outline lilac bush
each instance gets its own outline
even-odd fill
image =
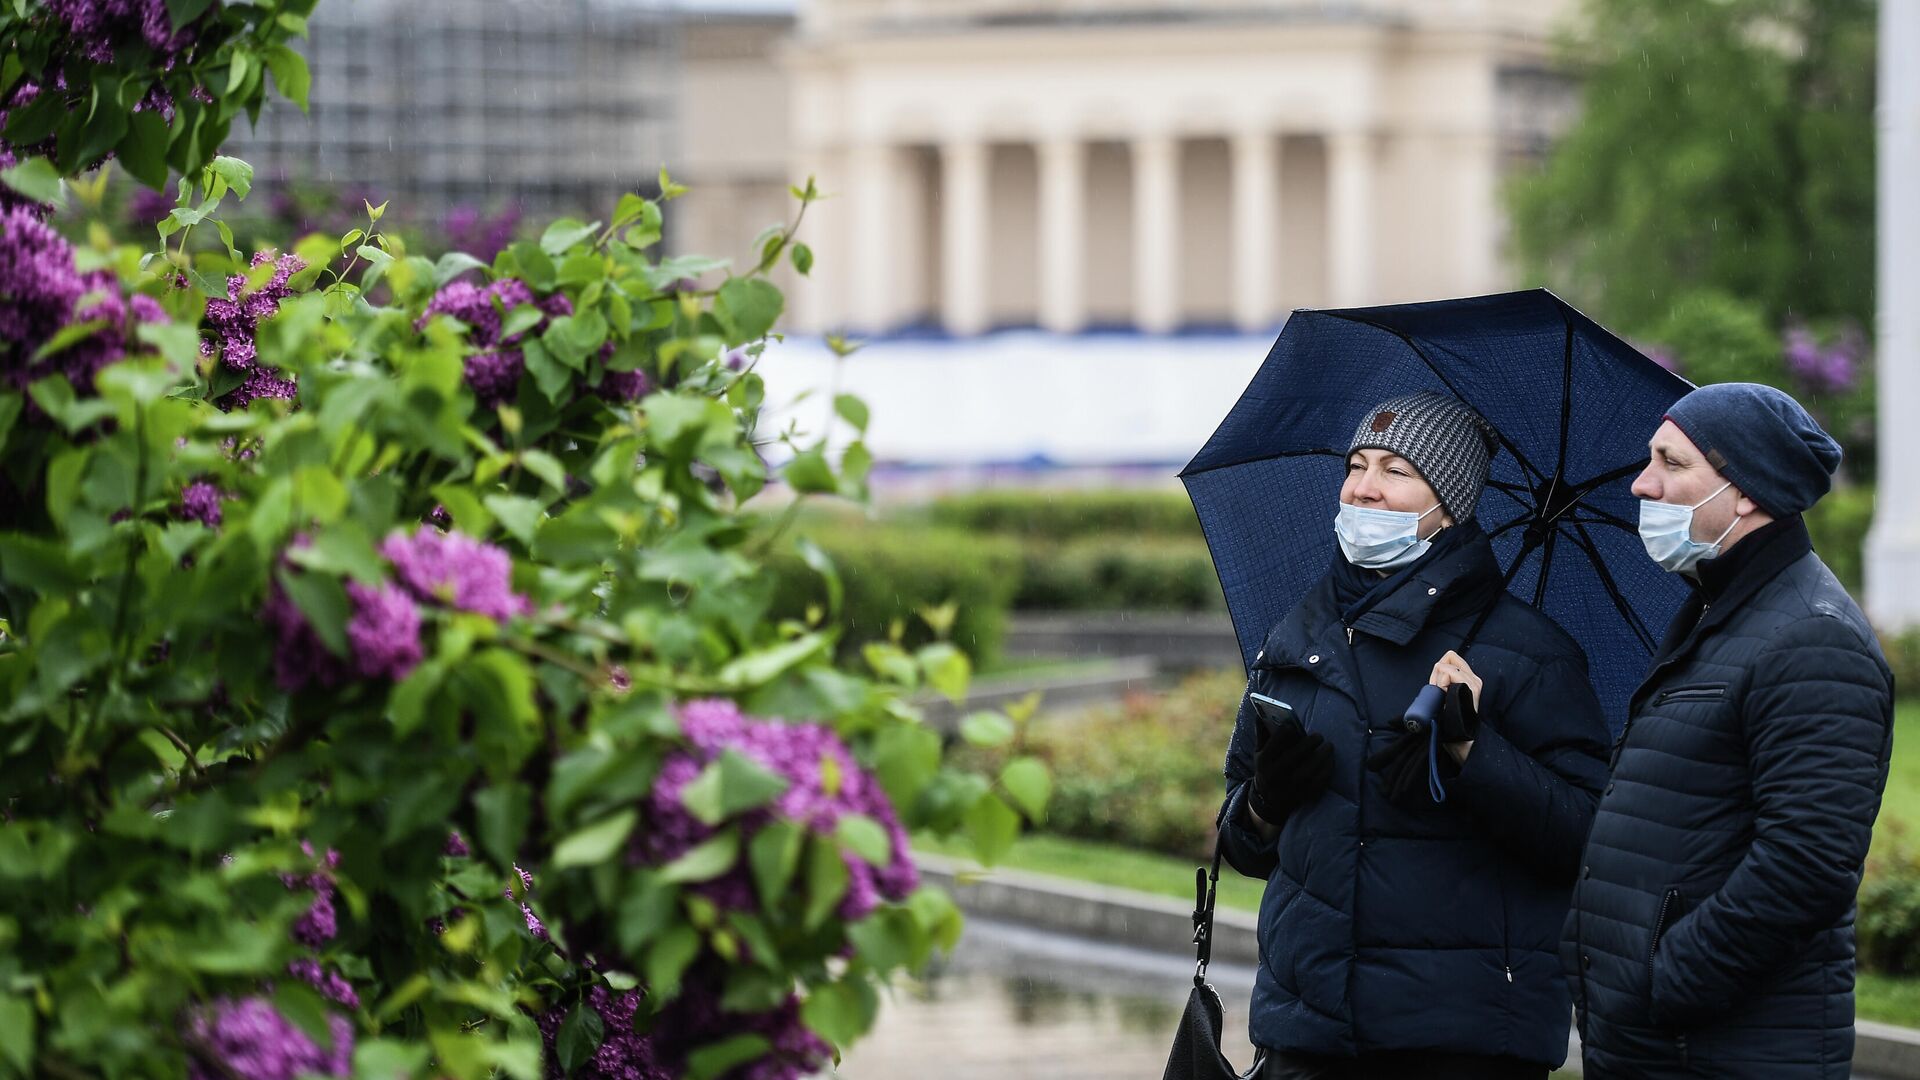
[[[351,1024],[338,1014],[327,1017],[329,1040],[324,1047],[280,1013],[268,999],[256,996],[237,999],[220,998],[192,1011],[185,1026],[185,1039],[192,1052],[188,1073],[191,1080],[226,1080],[237,1076],[246,1080],[294,1080],[307,1076],[349,1076],[355,1039]]]
[[[526,598],[513,592],[511,585],[512,559],[502,548],[472,539],[456,531],[442,532],[427,526],[410,534],[394,532],[381,544],[380,551],[392,564],[399,582],[419,601],[484,615],[503,621],[531,610]]]
[[[305,267],[304,261],[293,255],[278,255],[263,250],[252,257],[250,268],[273,263],[273,274],[256,288],[248,289],[247,275],[233,274],[226,279],[226,295],[208,299],[203,324],[208,333],[201,343],[201,355],[244,377],[242,383],[215,401],[223,409],[245,408],[259,398],[293,399],[297,392],[296,380],[258,362],[256,338],[261,320],[271,317],[290,294],[289,279]]]

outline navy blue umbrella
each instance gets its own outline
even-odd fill
[[[1615,733],[1661,634],[1686,593],[1685,583],[1649,560],[1637,535],[1638,508],[1630,484],[1647,460],[1647,442],[1672,402],[1692,388],[1549,292],[1544,289],[1430,303],[1293,313],[1252,382],[1207,443],[1181,473],[1208,542],[1245,662],[1250,663],[1268,631],[1326,571],[1336,551],[1333,527],[1347,446],[1365,411],[1390,398],[1422,389],[1451,393],[1478,411],[1496,430],[1500,447],[1475,515],[1491,537],[1512,593],[1547,612],[1579,640],[1588,655],[1592,683]]]

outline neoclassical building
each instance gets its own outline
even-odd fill
[[[1505,288],[1499,191],[1504,173],[1541,149],[1574,107],[1571,85],[1550,69],[1552,32],[1574,5],[1568,0],[1189,0],[1176,4],[1146,0],[809,0],[784,50],[792,174],[813,173],[834,197],[816,208],[806,230],[824,256],[793,296],[802,329],[876,332],[930,325],[961,337],[1008,325],[1069,332],[1112,325],[1159,333],[1193,325],[1269,329],[1295,306],[1348,305],[1477,293]]]

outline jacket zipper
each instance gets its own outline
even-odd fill
[[[1666,928],[1667,921],[1673,905],[1679,897],[1678,889],[1668,889],[1663,896],[1654,926],[1650,946],[1648,964],[1650,979],[1654,960],[1660,939]]]
[[[1355,631],[1353,627],[1349,626],[1345,628],[1347,642],[1350,646],[1354,643]]]
[[[1655,703],[1657,705],[1675,701],[1720,699],[1725,696],[1726,687],[1701,687],[1699,688],[1682,688],[1662,691]]]

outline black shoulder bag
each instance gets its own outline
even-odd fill
[[[1221,841],[1217,838],[1211,869],[1196,868],[1196,907],[1192,916],[1195,928],[1193,940],[1198,952],[1194,983],[1177,1030],[1162,1080],[1251,1080],[1261,1073],[1265,1064],[1265,1050],[1257,1050],[1253,1064],[1245,1074],[1237,1072],[1221,1051],[1223,1008],[1219,996],[1204,977],[1211,952],[1216,888],[1221,860]]]

